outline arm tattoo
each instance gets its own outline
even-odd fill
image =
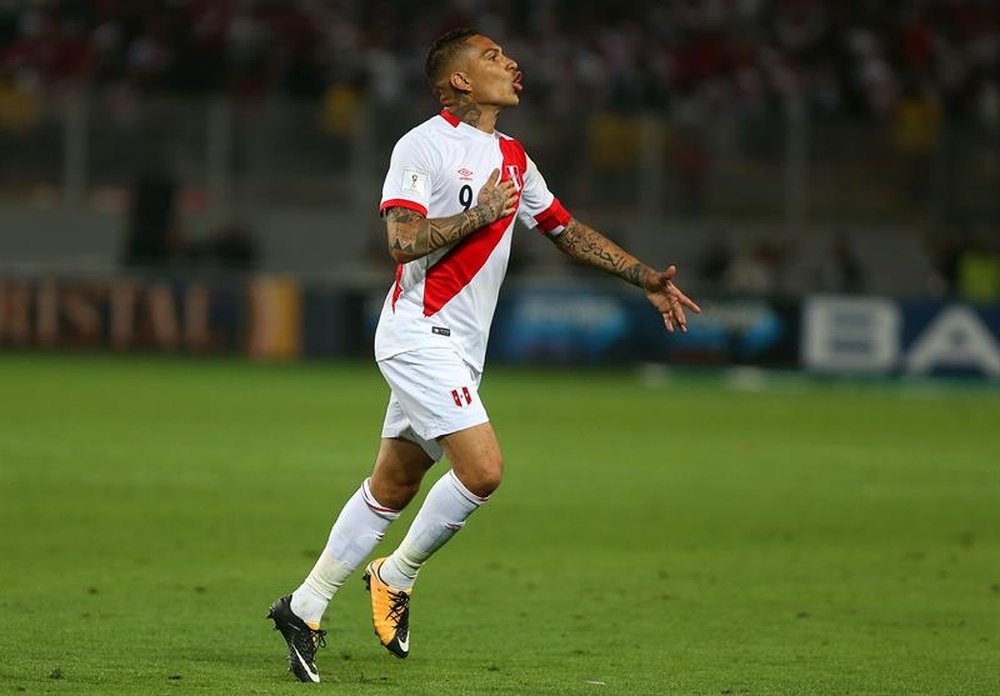
[[[460,214],[445,218],[428,219],[416,212],[405,208],[393,207],[386,214],[388,242],[390,253],[398,262],[403,263],[420,258],[436,250],[458,241],[491,221],[491,207],[484,203]]]
[[[557,247],[572,258],[611,273],[644,290],[646,275],[654,271],[630,254],[595,230],[573,219],[566,227],[562,233],[551,239]]]

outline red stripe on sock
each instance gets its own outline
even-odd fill
[[[384,513],[397,514],[401,511],[382,506],[376,501],[370,491],[368,482],[366,481],[362,487],[362,493],[365,504],[373,511],[377,513]]]
[[[453,469],[448,472],[453,484],[462,496],[474,503],[484,503],[488,501],[490,497],[482,497],[469,490],[458,478]]]

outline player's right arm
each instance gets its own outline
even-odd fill
[[[518,197],[513,181],[509,180],[498,183],[501,170],[495,169],[478,194],[478,204],[469,210],[449,217],[429,219],[418,211],[405,207],[392,207],[385,211],[389,254],[400,264],[418,259],[438,249],[451,245],[474,231],[499,219],[513,214],[516,209]]]
[[[700,308],[673,283],[677,268],[672,265],[661,273],[644,264],[605,236],[574,218],[550,192],[540,172],[529,157],[521,201],[522,221],[529,227],[537,227],[563,252],[574,259],[618,276],[645,291],[648,301],[661,313],[667,330],[672,332],[676,324],[683,332],[687,329],[685,307],[698,314]]]

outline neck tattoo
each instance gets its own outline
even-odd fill
[[[479,107],[467,97],[462,97],[451,109],[453,114],[462,121],[474,127],[478,127],[482,113]]]

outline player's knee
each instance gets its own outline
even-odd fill
[[[396,510],[403,510],[419,491],[420,482],[385,476],[381,477],[373,476],[371,480],[371,490],[373,496],[380,505]]]
[[[415,483],[402,483],[396,485],[391,494],[392,500],[387,506],[397,510],[402,510],[409,504],[417,494],[420,487],[420,482]]]
[[[499,487],[502,480],[503,468],[502,456],[498,453],[482,460],[469,477],[471,480],[467,482],[463,481],[468,489],[476,495],[484,498],[489,496]]]

